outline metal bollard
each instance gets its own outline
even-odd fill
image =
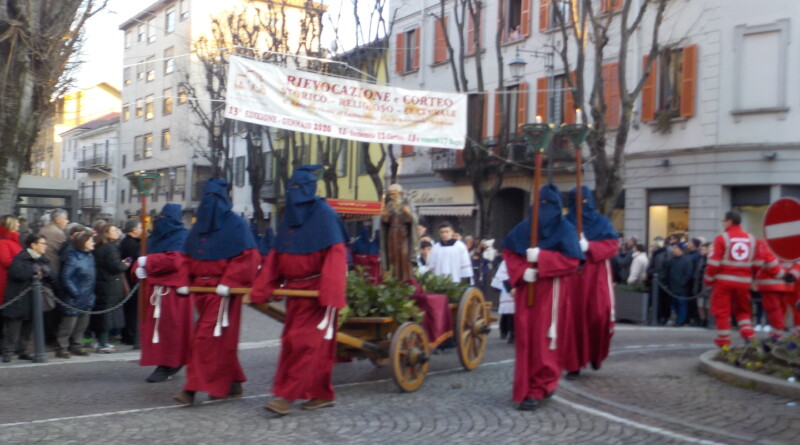
[[[33,277],[31,305],[34,333],[34,363],[46,363],[45,346],[43,315],[41,299],[42,298],[41,287],[41,282],[38,273],[34,273]]]
[[[650,325],[658,325],[659,296],[659,274],[654,272],[651,282],[651,316]]]

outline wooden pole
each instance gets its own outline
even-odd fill
[[[138,320],[137,333],[135,341],[138,345],[139,343],[142,330],[141,327],[146,314],[146,305],[147,301],[146,290],[146,286],[144,280],[141,280],[138,293]],[[140,223],[142,227],[142,232],[140,240],[140,256],[146,256],[147,250],[147,232],[146,225],[147,203],[147,197],[145,194],[141,194],[141,208]],[[132,267],[134,271],[138,264],[134,263]]]
[[[539,208],[541,181],[542,159],[542,150],[539,150],[535,155],[535,168],[534,175],[533,196],[531,230],[530,237],[531,247],[534,248],[538,245]],[[527,302],[528,306],[533,306],[534,302],[535,283],[528,283],[528,295]],[[531,267],[536,267],[536,263],[531,263]]]
[[[576,199],[577,203],[576,212],[576,225],[578,236],[583,232],[583,220],[582,203],[583,199],[582,192],[582,156],[581,147],[577,146],[575,155],[576,159],[576,181],[577,185],[576,192]]]

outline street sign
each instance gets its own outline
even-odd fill
[[[769,206],[764,217],[764,239],[768,246],[776,256],[785,261],[795,261],[800,260],[800,201],[790,198],[781,198]]]

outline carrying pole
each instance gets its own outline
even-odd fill
[[[535,155],[535,166],[533,192],[532,215],[530,239],[531,247],[533,248],[537,247],[538,243],[539,208],[541,181],[542,159],[542,150],[539,150]],[[528,283],[528,295],[527,302],[528,306],[533,306],[534,302],[535,283]],[[535,268],[536,264],[531,262],[531,267]]]

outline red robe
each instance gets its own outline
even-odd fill
[[[192,325],[192,305],[190,297],[176,294],[176,288],[189,285],[189,262],[187,257],[178,252],[163,252],[165,253],[148,254],[145,269],[147,274],[146,283],[147,308],[145,317],[141,322],[141,351],[140,366],[157,366],[178,367],[187,364]],[[159,318],[154,317],[158,306]]]
[[[271,292],[283,284],[285,289],[306,290],[319,290],[319,298],[288,298],[286,304],[286,316],[281,340],[282,346],[272,392],[274,396],[290,401],[317,398],[333,400],[332,371],[336,353],[336,316],[333,320],[334,334],[332,340],[324,340],[325,332],[316,327],[323,321],[328,305],[341,310],[346,304],[345,292],[346,286],[347,262],[345,243],[338,243],[319,251],[304,255],[284,253],[273,250],[269,253],[255,282],[251,296],[253,302],[262,303],[274,298]]]
[[[561,373],[562,366],[557,345],[558,324],[563,321],[567,302],[572,294],[567,276],[576,273],[580,261],[576,258],[569,258],[555,251],[541,250],[538,259],[538,276],[535,285],[534,305],[528,306],[528,283],[523,280],[523,274],[526,268],[530,267],[524,256],[517,254],[506,248],[503,254],[509,273],[509,281],[516,290],[514,322],[515,336],[515,371],[513,389],[513,401],[520,402],[527,398],[541,400],[556,389]],[[554,302],[557,298],[558,301],[554,311]]]
[[[574,289],[574,297],[568,301],[567,321],[562,324],[563,330],[559,333],[560,339],[559,348],[563,351],[564,367],[569,372],[577,371],[590,362],[601,364],[608,355],[614,327],[614,300],[613,283],[609,261],[618,252],[618,240],[589,241],[589,250],[585,253],[586,259],[581,272],[572,277],[577,284]]]
[[[352,253],[353,261],[353,266],[362,266],[366,276],[371,278],[374,283],[381,283],[381,272],[380,255],[360,254]]]
[[[228,327],[221,327],[221,336],[214,336],[221,311],[224,307],[225,299],[214,293],[192,293],[192,300],[199,315],[192,336],[184,390],[194,392],[206,392],[213,397],[228,397],[233,382],[244,382],[246,379],[238,358],[238,344],[242,304],[240,295],[232,295],[227,298]],[[232,258],[206,261],[189,258],[189,273],[192,286],[216,287],[219,283],[232,288],[251,287],[256,274],[260,257],[257,249],[249,249]]]

